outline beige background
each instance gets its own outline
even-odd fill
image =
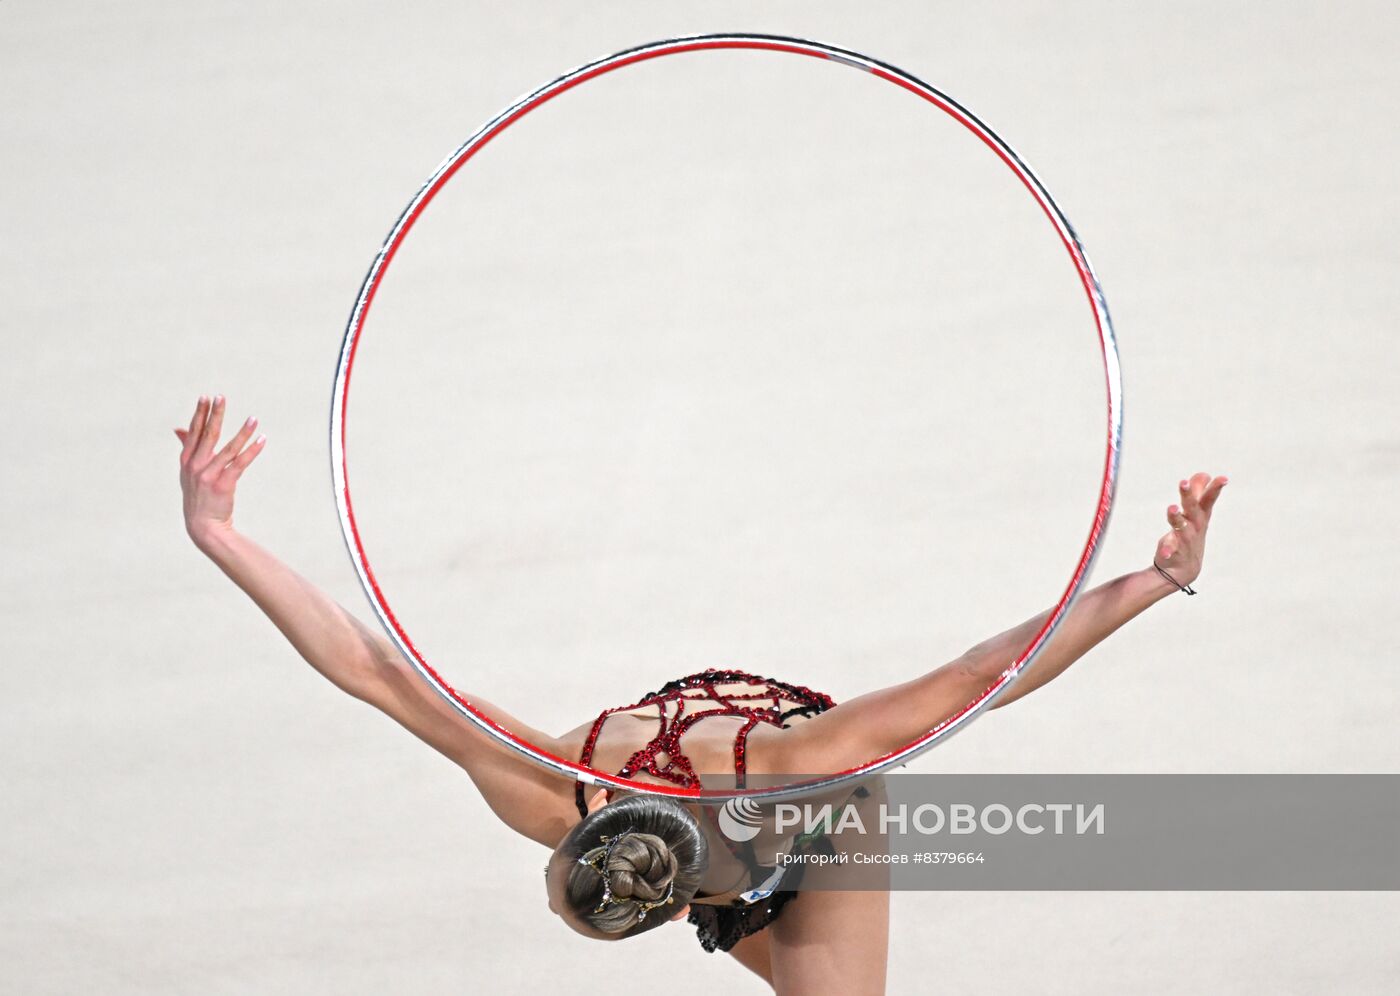
[[[171,431],[201,392],[223,391],[272,438],[240,497],[240,525],[356,610],[365,609],[334,523],[324,438],[334,354],[360,277],[393,218],[435,164],[500,106],[572,65],[650,39],[705,30],[771,31],[828,40],[897,64],[961,99],[1027,156],[1084,236],[1119,325],[1128,398],[1122,489],[1094,580],[1145,566],[1181,475],[1228,472],[1199,597],[1162,602],[1047,691],[983,722],[916,763],[924,771],[1395,771],[1400,760],[1391,625],[1400,445],[1396,427],[1396,15],[1387,4],[907,4],[330,4],[20,4],[0,5],[0,334],[4,335],[3,616],[11,657],[0,705],[0,988],[13,992],[585,992],[618,975],[662,971],[669,992],[760,991],[737,967],[700,952],[688,928],[659,931],[621,951],[579,939],[543,911],[540,850],[497,825],[457,770],[317,678],[182,537]],[[923,670],[1047,606],[1063,586],[1088,527],[1102,447],[1102,391],[1087,308],[1036,209],[983,150],[911,97],[845,68],[754,53],[675,59],[625,71],[568,95],[507,134],[441,198],[395,264],[369,327],[351,416],[353,474],[374,559],[408,628],[455,683],[561,730],[689,669],[737,665],[849,695]],[[1400,976],[1395,897],[1382,894],[917,894],[894,898],[891,992],[1393,992]]]

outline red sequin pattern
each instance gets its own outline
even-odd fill
[[[737,787],[745,785],[747,736],[760,722],[784,728],[792,717],[817,715],[835,704],[829,696],[811,689],[734,670],[709,670],[672,681],[635,703],[606,710],[596,718],[583,747],[579,763],[589,765],[599,736],[607,719],[614,714],[652,706],[659,710],[659,730],[653,739],[633,754],[616,774],[627,778],[643,772],[686,788],[701,788],[701,782],[680,744],[684,734],[699,721],[714,716],[740,716],[746,718],[737,731],[733,751]],[[576,801],[581,815],[587,815],[583,782],[576,784]],[[724,686],[744,685],[743,691],[720,691]]]

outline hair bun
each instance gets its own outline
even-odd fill
[[[684,908],[699,889],[708,865],[708,844],[696,818],[676,800],[647,796],[626,796],[589,815],[570,831],[557,851],[571,860],[571,867],[565,892],[567,915],[577,918],[593,930],[616,936],[632,936],[668,922],[670,913]],[[667,913],[653,911],[664,905],[672,907]]]
[[[607,869],[611,892],[617,899],[631,899],[643,902],[654,902],[664,897],[678,870],[678,861],[671,849],[662,838],[653,834],[635,832],[624,835],[612,850]]]

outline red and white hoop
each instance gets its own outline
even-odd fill
[[[331,422],[331,450],[334,487],[341,528],[362,585],[387,633],[419,674],[465,718],[505,746],[550,769],[578,780],[654,795],[697,797],[716,802],[741,797],[770,801],[804,795],[880,772],[908,761],[966,725],[1009,688],[1046,644],[1086,581],[1109,519],[1117,483],[1122,433],[1121,374],[1113,328],[1102,291],[1074,229],[1039,180],[1005,142],[959,103],[907,73],[861,54],[816,42],[787,37],[749,34],[715,34],[664,40],[626,50],[574,69],[521,98],[484,125],[437,168],[405,208],[379,250],[360,289],[346,329],[336,371]],[[840,773],[779,786],[741,790],[697,790],[638,782],[587,767],[543,751],[496,723],[445,682],[415,646],[393,612],[369,562],[353,510],[346,457],[346,418],[352,369],[360,336],[380,282],[401,244],[423,211],[453,175],[490,141],[530,111],[591,78],[637,63],[678,53],[739,49],[788,53],[818,58],[862,70],[902,87],[957,120],[989,148],[1017,175],[1057,232],[1076,269],[1093,314],[1102,355],[1107,392],[1107,441],[1101,486],[1086,544],[1067,585],[1043,626],[994,683],[944,722],[902,748]]]

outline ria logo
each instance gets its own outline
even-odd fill
[[[731,840],[737,842],[747,842],[753,840],[758,834],[762,826],[762,811],[759,805],[750,798],[729,799],[721,808],[717,818],[721,831]]]

